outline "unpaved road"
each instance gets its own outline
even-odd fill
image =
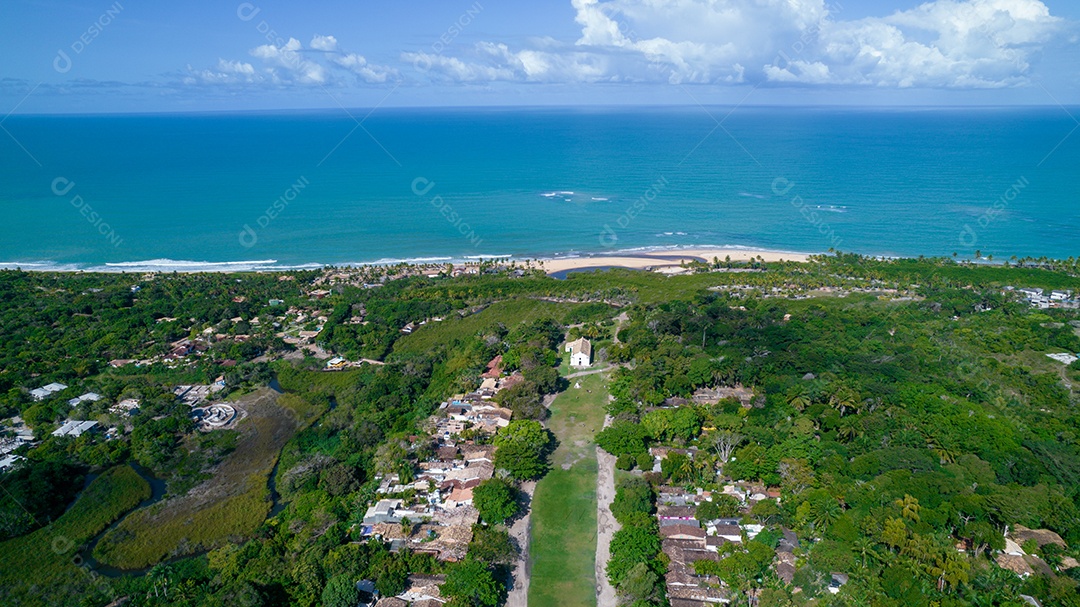
[[[529,582],[529,545],[531,504],[536,484],[535,482],[526,482],[521,484],[521,490],[527,494],[529,507],[526,514],[514,522],[509,530],[511,537],[515,539],[521,551],[513,572],[513,584],[509,591],[505,606],[510,607],[527,607]]]
[[[613,535],[620,527],[610,510],[615,494],[614,470],[616,458],[599,447],[595,447],[598,466],[597,483],[597,529],[596,566],[597,607],[617,607],[617,593],[608,580],[605,569],[610,556],[610,544]],[[609,415],[605,419],[605,427],[611,423],[611,419]]]

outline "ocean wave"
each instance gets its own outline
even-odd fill
[[[0,262],[0,269],[21,269],[25,271],[48,272],[100,272],[104,273],[135,272],[280,272],[322,269],[327,266],[345,267],[388,266],[401,264],[422,265],[443,265],[449,263],[457,264],[496,259],[521,263],[527,260],[553,260],[576,259],[600,256],[640,255],[646,253],[663,253],[676,255],[685,250],[703,251],[720,250],[772,253],[805,254],[804,252],[740,245],[689,244],[673,244],[635,247],[612,250],[582,251],[576,250],[546,253],[485,255],[432,256],[396,258],[382,258],[372,261],[284,264],[272,259],[216,262],[164,259],[93,264],[64,263],[46,260],[15,262]],[[689,235],[684,232],[667,232],[656,236],[664,235],[674,238],[685,238]]]
[[[82,270],[78,264],[68,263],[59,263],[52,261],[25,261],[23,262],[0,262],[0,270],[15,270],[20,269],[24,271],[55,272],[72,272]]]
[[[278,261],[273,259],[263,260],[249,260],[214,262],[207,261],[175,260],[165,258],[139,261],[117,262],[110,262],[102,265],[87,267],[85,271],[102,272],[227,272],[266,271],[277,271],[299,269],[313,269],[322,267],[322,264],[303,264],[303,268],[290,265],[278,265]]]
[[[802,251],[782,250],[756,246],[721,244],[694,244],[692,245],[656,245],[621,249],[604,253],[608,255],[617,256],[621,253],[634,254],[666,252],[678,253],[684,250],[704,251],[711,250],[728,250],[767,253],[806,254],[818,254]]]
[[[766,196],[758,194],[754,194],[746,192],[740,192],[738,195],[741,197],[747,197],[759,199],[764,199],[767,197]]]
[[[215,262],[161,259],[154,259],[153,260],[122,262],[108,262],[103,265],[110,267],[143,267],[147,266],[170,267],[203,266],[210,267],[227,266],[250,265],[269,265],[276,264],[277,260],[230,261],[224,262]]]
[[[0,269],[21,269],[27,271],[56,272],[95,272],[108,273],[131,272],[225,272],[306,270],[323,268],[324,263],[280,264],[275,260],[250,260],[217,262],[164,259],[118,262],[106,262],[102,264],[86,263],[60,263],[52,261],[0,262]]]
[[[374,265],[389,265],[408,264],[419,265],[441,263],[451,262],[455,261],[455,257],[445,256],[437,257],[424,257],[402,258],[383,258],[373,261],[344,262],[331,264],[337,266],[345,266],[354,267]]]

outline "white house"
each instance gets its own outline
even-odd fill
[[[54,436],[65,436],[78,437],[97,426],[99,422],[93,421],[80,421],[68,420],[59,428],[51,433]]]
[[[587,339],[583,337],[571,342],[566,343],[565,351],[571,353],[570,366],[575,367],[588,367],[591,363],[591,342]]]
[[[98,394],[91,392],[87,393],[71,399],[67,403],[73,407],[76,406],[82,402],[88,401],[95,402],[101,400],[102,397]]]
[[[42,387],[30,391],[30,394],[33,400],[40,401],[49,397],[58,392],[65,390],[68,386],[58,383],[51,383]]]

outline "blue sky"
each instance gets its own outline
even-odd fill
[[[274,0],[247,2],[196,0],[180,2],[5,0],[0,21],[0,113],[248,110],[392,106],[639,104],[853,104],[862,105],[945,104],[1080,104],[1080,4],[1074,0],[634,0],[429,0],[410,2],[317,2],[315,7]]]

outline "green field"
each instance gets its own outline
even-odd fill
[[[283,446],[300,427],[317,415],[304,401],[292,395],[278,396],[270,390],[261,390],[238,403],[248,411],[248,417],[240,422],[241,437],[235,450],[212,473],[212,477],[184,495],[161,502],[133,513],[103,537],[94,550],[94,559],[122,569],[137,569],[152,565],[163,559],[208,550],[229,541],[250,535],[265,519],[271,508],[268,485],[268,478]]]
[[[530,607],[560,607],[595,606],[596,496],[597,463],[592,437],[602,428],[607,395],[604,378],[607,374],[597,374],[570,380],[571,387],[557,397],[552,406],[548,426],[561,442],[552,457],[552,470],[538,483],[532,505],[532,524],[530,548],[531,570],[529,592]],[[572,387],[580,382],[581,388]]]
[[[394,347],[394,354],[414,354],[429,351],[437,346],[473,336],[480,332],[494,328],[501,323],[509,328],[521,323],[543,318],[549,318],[561,322],[574,310],[587,304],[561,303],[531,299],[513,299],[494,303],[478,313],[461,318],[454,316],[440,322],[431,322],[397,341]]]
[[[81,599],[95,594],[95,577],[87,570],[77,566],[78,552],[83,545],[126,512],[151,496],[151,487],[131,467],[124,465],[110,469],[92,482],[82,493],[71,508],[53,523],[31,533],[0,544],[0,605],[77,605]]]

